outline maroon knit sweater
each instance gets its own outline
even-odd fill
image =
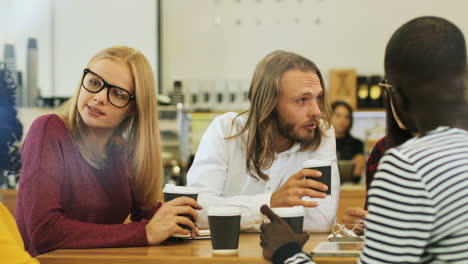
[[[108,247],[139,246],[148,245],[145,226],[159,206],[148,212],[140,211],[133,198],[127,164],[122,154],[109,158],[110,166],[102,171],[96,171],[84,161],[72,139],[69,131],[62,120],[56,115],[45,115],[35,120],[32,125],[24,142],[22,154],[22,166],[15,216],[19,229],[24,240],[26,250],[33,256],[57,249],[66,248],[85,248]],[[132,223],[122,224],[130,212],[132,216]]]

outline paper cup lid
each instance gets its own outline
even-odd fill
[[[226,206],[224,207],[211,207],[207,209],[208,216],[232,216],[241,215],[241,211],[240,207],[230,206]]]
[[[166,184],[163,190],[164,193],[168,193],[185,194],[198,194],[200,191],[201,190],[195,187],[181,186],[177,186],[173,184]]]
[[[330,160],[319,160],[311,159],[303,162],[303,167],[306,168],[316,167],[331,166],[331,164],[332,164]]]
[[[296,206],[294,207],[285,207],[271,208],[273,212],[275,212],[278,216],[283,217],[293,217],[304,216],[304,207],[300,206]]]

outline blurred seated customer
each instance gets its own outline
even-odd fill
[[[20,158],[20,154],[16,145],[21,140],[22,134],[22,125],[17,117],[17,112],[15,108],[15,91],[17,87],[11,74],[8,70],[2,68],[2,64],[0,64],[0,186],[5,185],[10,188],[15,188],[16,178],[21,166]],[[4,175],[14,177],[14,181],[9,181]]]
[[[352,178],[352,183],[359,183],[364,168],[365,160],[363,149],[363,142],[353,137],[350,133],[353,123],[353,111],[350,105],[342,101],[336,101],[331,106],[333,114],[332,112],[331,122],[335,129],[336,145],[337,156],[338,160],[348,160],[354,162],[354,166]]]
[[[148,60],[141,52],[126,46],[113,46],[100,51],[89,62],[83,71],[77,73],[81,76],[74,95],[57,114],[44,115],[36,119],[29,130],[23,145],[21,175],[15,217],[27,251],[33,256],[57,249],[70,248],[83,248],[144,246],[160,244],[173,234],[193,235],[199,231],[192,220],[178,214],[190,214],[196,221],[199,215],[194,209],[200,209],[195,200],[187,197],[180,197],[161,205],[162,162],[160,147],[156,91],[153,71]],[[123,224],[130,213],[132,222]],[[183,228],[177,224],[187,225],[193,232]]]
[[[3,171],[16,174],[20,167],[19,152],[14,144],[20,140],[22,136],[22,126],[17,117],[17,113],[15,107],[15,92],[16,86],[10,73],[0,65],[0,168],[1,176],[4,175]],[[23,241],[17,227],[15,220],[3,203],[0,202],[0,263],[39,263],[34,259],[25,251]]]
[[[367,192],[374,177],[375,172],[377,171],[377,167],[381,158],[387,150],[400,145],[414,136],[418,135],[418,133],[410,132],[399,118],[400,116],[404,117],[399,110],[394,107],[387,92],[385,92],[384,95],[386,115],[386,136],[380,139],[373,148],[370,153],[366,165],[366,196],[364,208],[360,207],[350,207],[346,209],[345,214],[341,220],[345,224],[348,229],[352,229],[357,221],[364,220],[367,214],[367,200],[368,202]],[[354,229],[354,230],[358,235],[362,235],[363,227]]]

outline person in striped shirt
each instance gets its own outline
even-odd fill
[[[421,17],[412,20],[400,27],[393,35],[387,45],[385,56],[385,71],[388,81],[384,86],[390,94],[394,105],[402,114],[404,124],[412,131],[419,131],[421,135],[409,140],[403,144],[386,152],[380,163],[369,193],[369,212],[366,219],[366,233],[365,246],[358,263],[468,263],[468,86],[466,46],[464,36],[458,27],[443,18],[433,17]],[[262,226],[261,244],[264,248],[264,256],[272,258],[274,263],[310,263],[310,258],[300,250],[304,237],[283,231],[290,227],[280,221],[276,220]],[[281,233],[281,243],[271,241],[276,239],[275,233]],[[276,219],[268,211],[262,208],[270,218]]]

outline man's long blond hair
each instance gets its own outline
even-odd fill
[[[162,166],[156,92],[155,81],[150,63],[142,53],[129,47],[123,46],[112,46],[97,53],[89,62],[87,67],[102,59],[107,59],[124,63],[130,68],[133,76],[135,90],[134,94],[136,98],[133,113],[122,121],[114,131],[106,146],[106,152],[110,153],[114,151],[120,139],[125,138],[124,150],[127,157],[133,192],[137,202],[143,209],[155,205],[161,196]],[[78,99],[81,88],[81,79],[78,88],[73,97],[68,100],[58,111],[59,116],[63,119],[71,133],[74,141],[84,159],[93,168],[99,170],[105,166],[106,157],[97,154],[86,141],[87,127],[78,111]]]
[[[321,118],[314,137],[312,141],[306,145],[301,145],[301,150],[316,150],[322,142],[326,130],[330,128],[330,107],[326,101],[325,97],[326,93],[322,75],[317,66],[310,60],[294,53],[282,51],[274,51],[261,60],[256,67],[248,95],[250,106],[248,110],[237,115],[231,124],[234,126],[236,118],[247,113],[247,120],[245,125],[240,132],[225,139],[229,140],[247,133],[246,146],[246,163],[247,173],[256,180],[268,180],[270,177],[261,171],[269,168],[272,164],[276,157],[276,153],[274,149],[274,140],[280,136],[277,109],[280,92],[280,82],[282,77],[287,71],[294,70],[300,70],[304,72],[313,72],[319,77],[321,85],[323,89],[323,95],[320,102]]]

